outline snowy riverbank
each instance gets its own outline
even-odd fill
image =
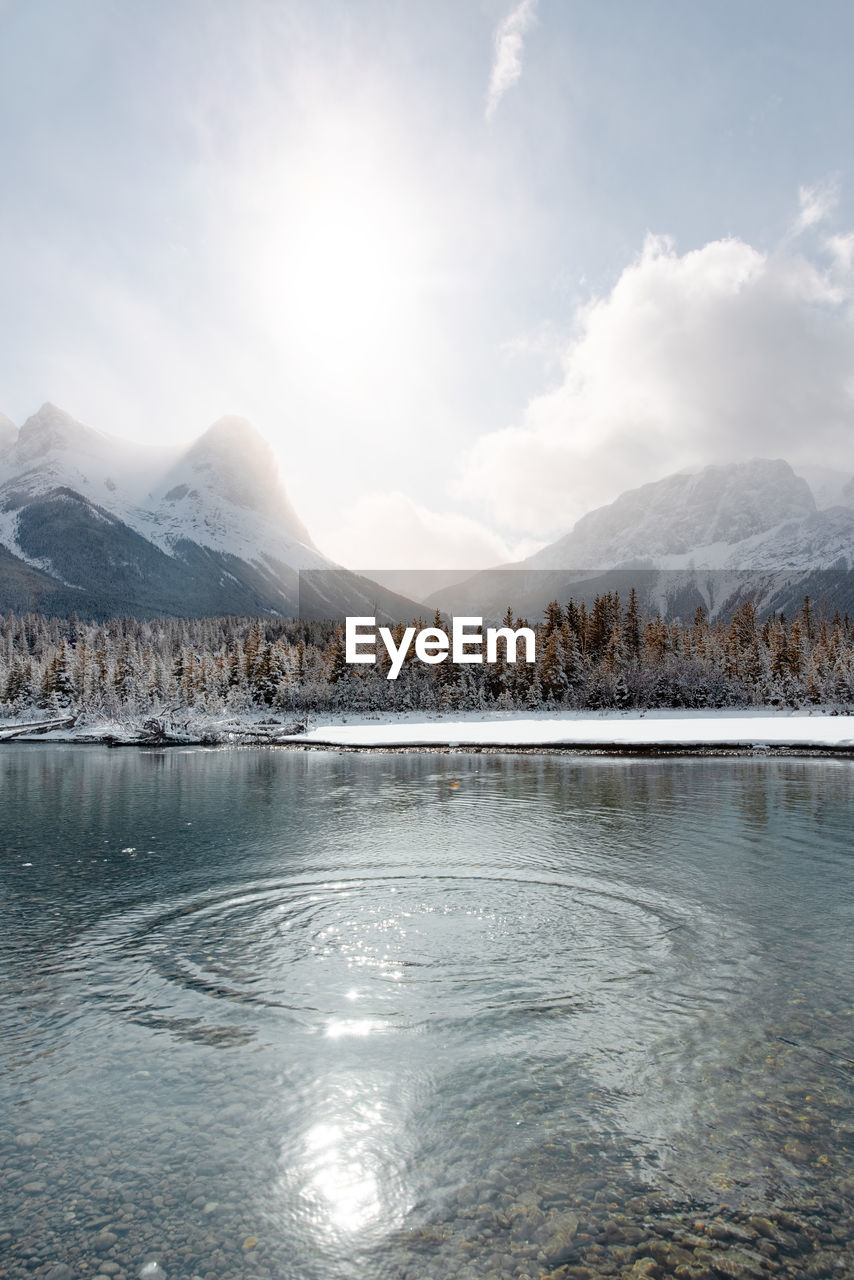
[[[658,750],[827,750],[854,753],[854,715],[821,710],[777,711],[765,708],[696,711],[676,710],[541,713],[503,712],[428,716],[422,713],[315,716],[305,725],[275,717],[208,717],[197,713],[140,721],[72,717],[0,722],[0,741],[43,741],[157,746],[201,744],[214,746],[263,745],[342,749],[485,748],[562,749],[631,751]]]
[[[613,713],[511,714],[498,717],[471,716],[431,719],[420,718],[316,724],[299,737],[299,742],[348,747],[389,747],[412,746],[637,747],[650,746],[834,747],[854,749],[854,715],[779,713],[760,708],[740,711],[657,711]]]

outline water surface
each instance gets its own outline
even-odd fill
[[[851,1260],[852,1163],[852,767],[849,762],[738,759],[638,760],[454,754],[347,754],[261,750],[112,751],[93,747],[17,746],[0,753],[3,931],[0,1030],[0,1250],[9,1249],[8,1275],[29,1275],[62,1260],[77,1273],[131,1275],[155,1256],[170,1277],[532,1277],[565,1266],[615,1276],[658,1251],[661,1275],[687,1265],[716,1274],[804,1274],[804,1257],[838,1275]]]

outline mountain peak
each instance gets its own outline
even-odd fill
[[[260,432],[249,420],[239,415],[223,415],[208,427],[200,439],[209,439],[213,441],[233,441],[237,442],[246,439],[264,440]]]
[[[283,487],[275,454],[269,442],[250,422],[240,416],[225,416],[213,423],[191,446],[170,477],[169,484],[175,487],[176,481],[189,484],[189,491],[203,491],[230,504],[273,521],[281,530],[309,547],[313,546],[310,536],[294,510]]]
[[[242,500],[236,496],[237,490],[244,489],[247,481],[251,480],[256,498],[261,492],[270,493],[278,486],[278,470],[272,448],[267,441],[249,421],[237,416],[227,416],[219,419],[191,444],[185,458],[196,472],[210,472],[217,480],[217,488],[223,493],[223,482],[227,487],[235,480],[233,500],[240,505],[256,505],[255,501],[247,501],[250,496],[247,492]]]
[[[18,433],[15,452],[18,461],[36,461],[55,451],[66,451],[89,447],[102,441],[102,434],[79,422],[66,412],[50,402],[45,402],[38,411],[27,419]]]
[[[228,415],[220,418],[205,430],[191,445],[188,456],[192,456],[197,465],[215,465],[225,460],[232,462],[237,458],[245,463],[252,461],[276,472],[276,465],[272,448],[264,437],[250,421],[237,415]]]
[[[640,560],[658,562],[664,557],[684,555],[692,550],[717,544],[736,544],[790,521],[814,515],[817,506],[808,484],[782,459],[754,459],[745,462],[708,466],[695,473],[680,472],[621,494],[614,502],[585,514],[566,536],[537,554],[528,562],[535,568],[567,563],[567,555],[578,568],[592,568],[634,563]]]

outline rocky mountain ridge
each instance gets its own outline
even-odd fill
[[[606,590],[638,590],[648,605],[672,616],[701,604],[714,616],[729,611],[748,597],[762,610],[789,609],[807,593],[826,598],[829,606],[854,609],[854,486],[848,481],[837,486],[842,502],[819,509],[809,484],[783,460],[755,459],[748,462],[706,467],[695,473],[678,473],[621,494],[615,501],[583,515],[570,532],[524,561],[474,575],[450,591],[436,593],[429,602],[447,611],[500,617],[510,600],[522,615],[536,618],[550,599],[591,598]]]

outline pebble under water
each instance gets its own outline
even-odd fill
[[[41,745],[4,747],[0,759],[3,930],[0,957],[0,1277],[241,1280],[593,1280],[597,1277],[841,1277],[854,1275],[852,829],[854,770],[851,761],[735,758],[631,759],[492,754],[295,752],[264,749],[137,751]]]

